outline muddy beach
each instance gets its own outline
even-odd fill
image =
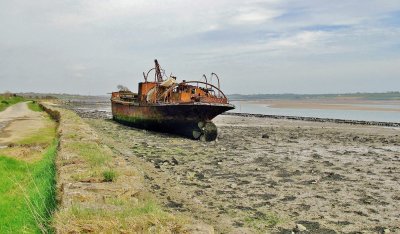
[[[139,165],[146,179],[146,186],[163,204],[166,209],[178,213],[189,214],[214,226],[218,233],[291,233],[298,223],[306,228],[308,233],[382,233],[389,230],[395,233],[400,231],[400,128],[327,123],[237,116],[219,116],[214,120],[220,131],[217,142],[204,142],[194,141],[176,136],[127,127],[116,123],[109,119],[99,116],[85,119],[106,141],[110,148],[120,153],[128,163]]]

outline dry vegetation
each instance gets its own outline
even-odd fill
[[[56,109],[61,113],[60,130],[60,147],[57,161],[58,177],[57,183],[60,206],[54,217],[54,226],[57,233],[79,233],[83,232],[122,233],[187,233],[193,226],[188,225],[193,221],[188,218],[179,217],[164,211],[154,200],[151,195],[144,190],[142,173],[133,165],[128,165],[123,158],[105,145],[95,131],[90,128],[82,119],[72,112],[62,109]]]

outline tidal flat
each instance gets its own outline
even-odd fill
[[[195,141],[177,136],[138,129],[118,124],[109,119],[85,118],[88,123],[104,138],[111,149],[120,153],[127,163],[135,164],[145,176],[145,185],[161,202],[165,209],[180,214],[187,214],[214,226],[218,233],[254,233],[261,232],[284,233],[291,232],[297,224],[303,225],[311,233],[337,233],[399,231],[400,207],[400,129],[374,126],[355,126],[348,124],[322,123],[236,116],[219,116],[214,120],[219,129],[218,141],[212,142]]]

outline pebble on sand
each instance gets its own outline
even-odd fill
[[[260,137],[268,139],[269,137],[269,135],[267,134],[262,134],[262,136]]]
[[[308,229],[306,227],[301,224],[296,224],[296,226],[295,231],[300,232],[306,231]]]

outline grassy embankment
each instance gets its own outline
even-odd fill
[[[62,109],[56,109],[61,113],[60,130],[60,148],[57,161],[57,167],[59,171],[58,183],[60,206],[54,217],[54,224],[57,232],[66,233],[72,232],[133,233],[173,233],[182,232],[188,219],[178,217],[164,211],[151,196],[143,190],[143,175],[133,166],[127,164],[125,160],[104,144],[103,139],[86,123],[73,112]]]
[[[0,150],[0,233],[37,233],[50,231],[49,225],[52,213],[56,205],[55,196],[55,166],[54,161],[57,151],[56,126],[55,122],[48,117],[44,119],[45,125],[37,131],[16,142],[11,146]],[[24,101],[20,96],[6,100],[9,104]],[[30,109],[37,111],[42,111],[36,103],[29,103]],[[2,108],[7,107],[3,104]]]
[[[16,96],[0,95],[0,111],[2,111],[6,109],[8,107],[19,102],[24,101],[24,98],[19,96]]]

